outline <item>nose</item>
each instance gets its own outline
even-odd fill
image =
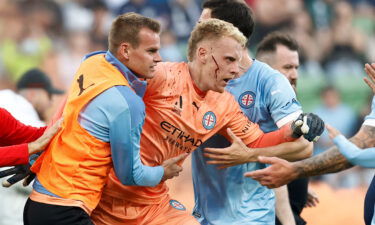
[[[157,62],[155,63],[160,62],[162,61],[162,58],[159,51],[155,54],[154,58],[154,62]]]
[[[289,77],[291,78],[289,79],[297,80],[298,78],[298,72],[297,68],[293,68],[290,72]]]
[[[237,77],[240,71],[240,68],[239,63],[233,63],[235,64],[231,67],[231,71],[230,71],[232,75],[236,77],[236,75]]]

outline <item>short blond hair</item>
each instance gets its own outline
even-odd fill
[[[136,49],[139,45],[139,33],[142,28],[148,28],[156,33],[160,33],[160,23],[155,20],[141,15],[136,13],[126,13],[117,17],[112,23],[108,38],[109,51],[113,54],[116,54],[116,52],[121,43],[127,42],[131,44]]]
[[[197,44],[202,41],[209,39],[216,40],[223,37],[229,37],[235,39],[241,46],[245,47],[247,40],[245,36],[235,27],[230,23],[217,19],[209,19],[197,24],[193,30],[189,39],[188,44],[188,60],[193,61],[197,46]]]

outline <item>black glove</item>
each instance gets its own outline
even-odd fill
[[[312,113],[303,113],[299,115],[299,116],[292,124],[292,128],[293,132],[292,136],[296,138],[298,138],[303,135],[305,139],[306,139],[311,142],[312,141],[317,141],[323,132],[325,127],[324,121],[319,117],[316,115]]]
[[[15,166],[12,168],[1,171],[0,172],[0,178],[2,178],[7,176],[14,175],[13,176],[3,181],[2,186],[5,187],[9,187],[18,182],[24,179],[23,186],[28,186],[35,177],[36,176],[32,171],[31,173],[30,168],[39,156],[41,154],[39,153],[29,156],[29,164]]]
[[[18,165],[6,170],[0,171],[0,178],[1,178],[12,175],[11,177],[6,180],[3,181],[2,186],[5,187],[9,187],[14,184],[18,182],[23,179],[25,179],[23,183],[23,186],[28,186],[35,177],[35,174],[30,171],[31,164],[26,164],[24,165]]]
[[[30,164],[26,164],[24,165],[20,165],[12,167],[12,168],[1,171],[0,172],[0,178],[6,177],[12,175],[14,175],[6,180],[3,181],[3,187],[9,187],[23,179],[25,179],[23,182],[23,186],[25,186],[25,187],[31,183],[31,181],[33,181],[35,177],[35,173],[31,172],[30,169],[31,165]]]

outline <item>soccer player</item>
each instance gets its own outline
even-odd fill
[[[286,33],[276,31],[268,34],[259,44],[257,48],[256,57],[257,59],[266,63],[283,74],[289,81],[296,94],[299,63],[298,44],[296,40]],[[296,225],[305,225],[306,223],[300,215],[307,202],[308,196],[308,178],[302,178],[294,181],[287,185],[287,189],[282,187],[275,189],[276,197],[276,225],[293,224],[285,215],[288,215],[289,211],[285,211],[285,209],[291,208],[293,214],[291,219],[294,220]],[[290,221],[285,221],[286,218]]]
[[[195,206],[193,214],[202,224],[232,224],[237,223],[270,225],[275,223],[275,199],[274,192],[262,186],[256,181],[242,177],[244,172],[264,167],[266,165],[255,162],[247,164],[246,157],[232,150],[226,150],[232,159],[242,159],[245,164],[221,170],[217,170],[216,166],[208,165],[202,149],[206,147],[225,147],[230,144],[219,134],[210,139],[197,151],[193,153],[192,158],[193,175],[195,198]],[[258,123],[263,131],[268,132],[275,130],[296,118],[302,109],[291,86],[282,74],[259,61],[251,59],[246,49],[244,49],[241,65],[241,74],[239,78],[231,80],[226,89],[232,94],[239,104],[242,110],[250,120]],[[241,1],[223,0],[210,0],[204,2],[200,21],[212,17],[233,23],[249,39],[253,31],[254,22],[250,8]],[[302,139],[292,143],[291,148],[286,148],[282,151],[261,152],[265,155],[276,155],[291,160],[301,159],[310,156],[313,147]],[[298,64],[297,44],[291,43],[291,56],[285,58],[283,62],[275,58],[265,62],[272,63],[272,66],[290,75],[292,84],[295,84]],[[282,212],[280,216],[285,224],[293,224],[295,220],[287,200],[286,205],[277,207]],[[220,150],[222,160],[216,159],[217,163],[231,163],[228,158],[224,158],[222,150]],[[277,191],[278,197],[282,195],[287,199],[286,186]],[[279,68],[279,64],[284,64],[286,61],[289,69]],[[252,149],[249,153],[255,153]],[[211,164],[216,162],[207,161]],[[267,52],[269,56],[273,53]],[[216,157],[216,155],[205,155]],[[251,160],[256,161],[253,156]]]
[[[24,215],[24,221],[26,225],[92,224],[89,215],[99,202],[110,169],[114,167],[117,176],[122,183],[131,185],[154,186],[163,180],[176,176],[181,169],[176,162],[186,156],[181,155],[166,161],[162,161],[154,167],[144,166],[140,160],[139,148],[140,136],[145,114],[144,104],[142,100],[146,84],[138,78],[153,78],[156,64],[162,60],[159,54],[160,42],[159,34],[160,26],[158,22],[149,18],[133,13],[128,13],[117,17],[112,24],[109,36],[109,50],[105,52],[96,52],[87,56],[81,64],[77,72],[73,83],[69,91],[67,100],[63,112],[64,121],[61,129],[54,138],[47,149],[34,164],[32,170],[38,175],[33,186],[33,191],[25,206]]]
[[[311,158],[291,163],[275,157],[259,157],[259,160],[264,163],[273,164],[269,167],[261,170],[245,173],[245,176],[258,180],[261,184],[270,188],[274,188],[285,184],[297,178],[313,176],[342,171],[353,166],[347,158],[342,154],[336,146],[335,146]],[[360,148],[370,148],[375,146],[375,97],[372,102],[372,111],[365,119],[360,130],[349,140],[354,144]],[[373,224],[374,220],[375,190],[375,177],[374,177],[367,192],[365,200],[365,216],[364,216],[366,225]],[[371,87],[375,94],[375,63],[370,64],[366,64],[364,69],[373,82],[365,78],[366,83]]]
[[[46,130],[47,127],[42,127],[38,128],[25,125],[20,122],[13,117],[6,109],[0,108],[0,122],[1,126],[0,137],[0,157],[0,167],[7,166],[25,164],[29,163],[29,155],[37,153],[43,150],[58,130],[61,123],[61,120],[50,128],[51,129]]]
[[[156,68],[156,75],[148,81],[148,85],[144,100],[146,107],[146,117],[141,140],[141,152],[143,162],[150,166],[158,165],[164,160],[185,152],[189,153],[193,151],[212,135],[218,132],[225,133],[227,127],[231,129],[230,135],[234,134],[241,138],[234,142],[235,148],[240,145],[264,147],[294,140],[302,134],[292,135],[291,124],[287,124],[279,130],[265,135],[257,125],[249,121],[240,109],[236,100],[224,89],[228,81],[239,74],[239,62],[241,58],[243,49],[247,41],[241,32],[231,24],[217,19],[210,19],[197,25],[193,31],[189,40],[188,51],[189,63],[159,63]],[[115,225],[120,224],[185,224],[199,224],[192,216],[187,213],[185,207],[177,201],[169,197],[168,188],[164,182],[155,187],[138,187],[122,185],[118,180],[113,172],[111,172],[100,203],[91,216],[96,225],[107,224]],[[316,127],[310,126],[311,130],[306,136],[311,140],[321,133],[323,122],[314,115],[308,115],[311,124],[318,123]],[[298,122],[294,122],[292,127],[295,127]]]

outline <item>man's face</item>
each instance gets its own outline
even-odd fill
[[[147,28],[142,28],[139,33],[139,40],[140,40],[138,48],[133,48],[130,44],[129,51],[129,60],[126,66],[142,78],[151,78],[154,76],[155,68],[156,64],[161,61],[161,57],[159,52],[160,46],[160,39],[159,34]]]
[[[237,41],[232,38],[224,37],[217,40],[210,42],[210,47],[207,54],[206,59],[207,59],[204,71],[208,71],[202,74],[201,82],[205,85],[205,91],[210,90],[222,93],[229,81],[239,74],[239,61],[242,56],[242,47]]]
[[[288,48],[283,45],[277,45],[276,50],[274,57],[274,62],[272,66],[275,69],[284,74],[289,81],[295,92],[298,78],[299,58],[298,53],[299,52],[290,50]]]
[[[198,21],[198,23],[211,18],[211,9],[206,8],[204,9],[203,10],[200,17]]]
[[[51,107],[53,102],[52,101],[52,95],[48,93],[45,89],[39,88],[26,88],[27,91],[25,95],[23,95],[32,105],[38,114],[41,120],[45,121],[47,117],[48,111]]]

